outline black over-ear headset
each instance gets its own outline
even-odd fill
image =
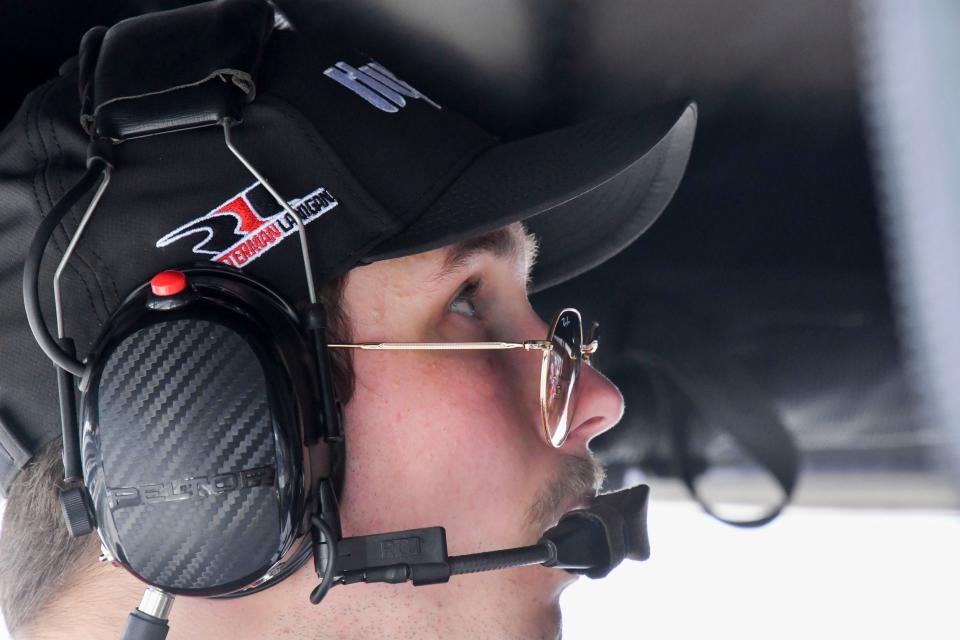
[[[316,605],[334,584],[411,581],[416,585],[443,583],[453,575],[541,563],[600,578],[625,558],[646,559],[649,553],[645,522],[647,486],[598,498],[593,506],[569,513],[534,546],[449,557],[442,526],[341,539],[337,492],[343,468],[344,434],[328,357],[324,309],[318,300],[304,223],[287,202],[231,142],[231,128],[240,121],[243,104],[253,98],[255,69],[274,22],[273,8],[264,0],[220,0],[123,22],[108,31],[98,26],[84,36],[79,56],[82,121],[90,139],[86,172],[42,220],[31,243],[23,271],[24,302],[33,337],[57,367],[66,488],[60,494],[66,525],[75,537],[97,530],[105,556],[149,585],[143,599],[129,619],[124,638],[164,638],[174,595],[234,597],[256,593],[288,577],[312,558],[320,582],[309,598]],[[205,126],[221,126],[226,146],[298,225],[309,303],[298,310],[269,287],[235,268],[208,263],[160,272],[129,294],[106,322],[90,353],[81,362],[64,330],[60,278],[111,179],[113,147],[124,140]],[[135,95],[120,93],[112,77],[96,83],[101,48],[137,49],[149,27],[169,39],[184,32],[205,45],[203,63],[215,71],[201,81]],[[39,279],[42,256],[56,226],[90,191],[94,192],[55,271],[53,281],[57,336],[51,336],[41,313]],[[230,40],[220,44],[204,32],[211,23]],[[137,77],[125,85],[142,86]]]
[[[204,596],[245,595],[277,583],[304,564],[313,552],[325,579],[312,598],[319,601],[333,577],[334,544],[340,535],[334,478],[342,469],[343,435],[326,346],[324,309],[317,299],[304,225],[300,217],[231,143],[230,134],[249,88],[217,78],[176,95],[175,115],[148,97],[103,108],[85,94],[83,120],[91,136],[86,173],[44,218],[33,239],[24,268],[24,297],[29,323],[39,345],[58,367],[66,483],[60,497],[69,531],[77,537],[98,529],[104,555],[156,589],[153,594]],[[298,310],[265,284],[231,267],[208,264],[160,273],[130,293],[106,323],[90,354],[78,362],[71,341],[63,334],[59,279],[110,181],[112,170],[111,147],[122,140],[207,125],[222,126],[226,145],[298,223],[310,303]],[[233,0],[186,8],[175,19],[187,26],[216,20],[233,24],[232,37],[257,49],[244,58],[254,67],[275,19],[269,3]],[[58,338],[50,336],[39,303],[39,270],[44,250],[62,217],[100,182],[53,276]],[[88,91],[107,29],[97,28],[87,33],[81,46],[81,88]],[[253,68],[238,73],[251,83]],[[75,404],[75,385],[80,391],[79,413]]]

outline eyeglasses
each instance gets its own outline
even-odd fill
[[[542,351],[539,394],[543,432],[548,442],[556,448],[562,446],[568,436],[573,410],[573,392],[580,373],[581,362],[590,363],[590,358],[598,349],[598,323],[592,323],[588,340],[584,343],[582,319],[578,310],[566,307],[555,315],[545,340],[531,340],[520,342],[373,342],[346,344],[329,344],[328,348],[374,350],[495,350],[518,349]]]

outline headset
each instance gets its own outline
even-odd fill
[[[648,487],[612,494],[589,509],[570,512],[534,546],[449,558],[442,526],[342,539],[337,498],[344,471],[344,429],[327,346],[327,314],[316,294],[314,273],[304,223],[287,201],[233,144],[230,131],[240,123],[243,103],[252,100],[254,68],[275,20],[273,6],[259,0],[224,0],[170,11],[172,29],[191,28],[210,19],[231,23],[232,60],[213,60],[214,68],[237,70],[230,83],[219,77],[169,93],[107,99],[91,96],[92,74],[108,30],[100,26],[85,34],[80,52],[81,121],[90,136],[85,173],[41,221],[29,249],[23,271],[24,306],[36,342],[57,367],[65,484],[60,496],[66,526],[74,537],[97,531],[105,558],[128,571],[148,585],[142,601],[129,617],[124,638],[165,638],[168,616],[175,595],[232,598],[258,593],[289,577],[312,557],[319,582],[309,598],[316,605],[334,584],[413,581],[414,585],[445,583],[453,575],[541,563],[599,578],[627,557],[642,560],[650,556],[645,524]],[[297,222],[309,303],[297,308],[266,284],[233,267],[204,263],[163,270],[130,292],[104,325],[90,352],[80,361],[65,331],[60,286],[62,275],[115,172],[112,148],[124,140],[202,126],[222,127],[225,147]],[[57,336],[49,333],[40,304],[40,268],[44,251],[65,214],[94,191],[53,275],[53,293]],[[255,50],[236,57],[238,41]]]
[[[343,431],[327,349],[325,312],[311,285],[309,306],[299,311],[266,285],[230,266],[204,265],[162,272],[130,293],[106,323],[92,351],[81,363],[74,358],[72,342],[64,335],[59,283],[62,272],[109,182],[112,167],[101,149],[89,159],[87,172],[43,220],[31,244],[24,270],[25,304],[31,328],[40,346],[58,366],[65,477],[68,487],[60,494],[65,520],[72,535],[84,535],[97,528],[106,557],[165,594],[200,596],[246,595],[275,584],[302,566],[313,552],[323,557],[324,575],[332,579],[333,548],[340,530],[334,479],[343,472]],[[39,265],[53,230],[98,176],[101,182],[55,272],[54,287],[58,339],[48,334],[39,303]],[[79,413],[74,402],[74,383],[81,390]],[[302,243],[306,270],[310,268],[308,247]],[[145,485],[132,479],[146,476],[157,480]],[[319,600],[329,585],[329,578],[313,598]],[[229,146],[230,120],[222,123]]]
[[[333,469],[342,459],[342,434],[326,350],[323,307],[315,302],[300,313],[267,286],[228,266],[198,266],[177,271],[163,271],[131,293],[107,322],[90,355],[79,366],[79,423],[70,413],[71,382],[62,375],[65,475],[70,482],[82,478],[82,487],[65,491],[64,506],[74,534],[96,525],[111,557],[146,581],[178,594],[217,595],[247,584],[280,561],[317,511],[321,483],[331,498]],[[219,557],[221,545],[233,550],[222,569],[200,573],[152,557],[168,547],[171,554],[191,554],[207,567]],[[48,238],[38,234],[31,249],[25,278],[35,282],[39,257]],[[270,525],[240,536],[229,523],[241,515],[246,520]],[[201,529],[216,530],[217,545],[193,535]],[[31,304],[31,325],[44,330],[36,305]],[[335,502],[327,501],[328,522],[336,528]],[[171,510],[170,505],[195,500],[195,508]],[[156,477],[156,482],[137,486],[131,477]],[[98,515],[87,524],[83,507]]]
[[[215,79],[207,88],[178,96],[183,122],[157,125],[145,119],[118,118],[116,110],[97,110],[92,98],[84,99],[82,119],[91,135],[86,172],[42,220],[29,249],[23,273],[24,302],[31,330],[43,351],[57,365],[65,482],[60,498],[67,527],[74,537],[98,531],[104,556],[151,586],[148,613],[168,612],[171,595],[235,597],[255,593],[288,577],[314,555],[324,579],[311,599],[319,601],[330,586],[340,527],[336,498],[342,473],[344,437],[327,348],[325,311],[317,296],[304,223],[287,202],[232,143],[231,132],[247,94]],[[265,284],[233,267],[203,263],[161,272],[131,292],[107,320],[90,353],[80,362],[64,330],[60,278],[109,184],[113,170],[112,145],[128,139],[205,125],[222,126],[225,145],[298,224],[309,303],[299,310]],[[39,275],[44,249],[67,212],[97,186],[53,276],[57,337],[50,336],[40,308]],[[180,21],[228,20],[240,26],[253,48],[261,47],[274,22],[273,8],[265,2],[217,2],[180,12]],[[107,31],[101,27],[88,31],[81,44],[81,87],[92,85],[82,70],[94,68]],[[260,56],[259,49],[249,58],[252,67]]]

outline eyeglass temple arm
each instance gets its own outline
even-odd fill
[[[465,343],[449,342],[435,343],[371,342],[344,344],[329,344],[327,348],[374,350],[502,350],[506,349],[543,350],[552,350],[552,345],[547,341],[526,341],[524,342],[469,342]]]
[[[343,343],[328,344],[328,348],[337,349],[386,350],[498,350],[515,349],[551,351],[553,347],[552,342],[545,340],[530,340],[522,342],[505,342],[501,341],[489,342],[381,342]],[[596,321],[591,326],[588,342],[581,346],[581,353],[587,358],[598,350],[599,325]]]
[[[327,348],[340,349],[385,350],[503,350],[510,349],[539,350],[551,351],[554,346],[548,341],[526,341],[524,342],[481,342],[459,343],[452,342],[436,343],[407,343],[373,342],[329,344]],[[587,356],[597,352],[599,342],[595,339],[589,343],[581,346],[581,353]]]
[[[590,364],[590,357],[598,350],[599,344],[599,323],[594,320],[591,324],[586,343],[581,346],[581,352],[586,363]]]

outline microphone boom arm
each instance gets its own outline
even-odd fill
[[[450,576],[539,564],[597,578],[605,576],[625,559],[646,560],[651,555],[646,522],[649,486],[640,486],[597,497],[588,507],[569,512],[534,545],[523,547],[450,557],[446,551],[446,535],[443,526],[342,539],[337,544],[334,584],[344,584],[381,582],[396,583],[412,581],[415,586],[448,582]]]

